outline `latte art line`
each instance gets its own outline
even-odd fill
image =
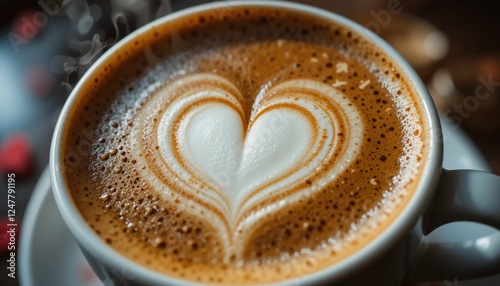
[[[135,156],[139,162],[148,166],[140,170],[141,176],[165,198],[176,203],[179,210],[192,213],[216,229],[223,245],[226,259],[239,258],[254,231],[263,218],[315,193],[334,183],[336,178],[349,166],[360,151],[363,125],[358,111],[343,94],[333,87],[309,79],[296,79],[277,84],[265,91],[259,101],[249,108],[237,86],[222,77],[213,74],[200,73],[185,76],[166,85],[153,95],[139,111],[140,124],[135,125],[134,135]]]

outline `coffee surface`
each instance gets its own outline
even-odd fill
[[[91,227],[107,244],[126,257],[150,269],[174,277],[204,283],[240,284],[279,281],[312,273],[337,262],[361,248],[382,232],[399,213],[411,196],[426,156],[426,128],[420,101],[397,65],[359,35],[345,28],[308,15],[278,8],[262,7],[222,6],[217,9],[179,18],[140,34],[106,60],[84,85],[65,129],[63,154],[66,183],[80,211]]]

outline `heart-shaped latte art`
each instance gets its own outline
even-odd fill
[[[334,181],[350,164],[359,152],[363,129],[361,118],[357,110],[343,94],[333,87],[308,79],[291,80],[274,85],[268,84],[258,94],[250,112],[245,98],[236,86],[226,79],[216,75],[202,73],[185,76],[170,83],[154,94],[141,109],[139,116],[141,123],[135,133],[136,156],[145,167],[140,169],[141,176],[167,199],[176,202],[180,210],[194,214],[214,227],[219,233],[227,256],[238,256],[242,251],[256,224],[266,216],[315,193]]]

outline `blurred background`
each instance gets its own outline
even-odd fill
[[[34,0],[28,1],[0,0],[0,192],[0,285],[18,285],[18,279],[7,278],[8,238],[6,234],[8,221],[7,184],[7,174],[16,173],[16,222],[21,225],[26,206],[37,180],[48,162],[50,142],[54,126],[60,110],[72,88],[90,65],[108,48],[118,40],[137,28],[154,19],[185,7],[208,1],[188,0],[115,0],[107,1],[85,0]],[[464,130],[478,147],[495,173],[500,174],[500,20],[500,6],[494,1],[438,0],[366,0],[352,1],[330,0],[304,0],[298,1],[327,9],[351,18],[384,38],[398,50],[413,66],[427,85],[444,120],[449,121],[454,128]]]

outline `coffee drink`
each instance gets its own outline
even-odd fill
[[[62,172],[75,203],[89,225],[111,248],[137,264],[168,276],[203,283],[239,284],[273,282],[310,274],[336,263],[362,248],[384,231],[398,215],[412,195],[428,154],[428,128],[421,101],[400,67],[362,35],[320,17],[281,8],[237,4],[184,15],[140,33],[106,59],[83,85],[64,128]]]

